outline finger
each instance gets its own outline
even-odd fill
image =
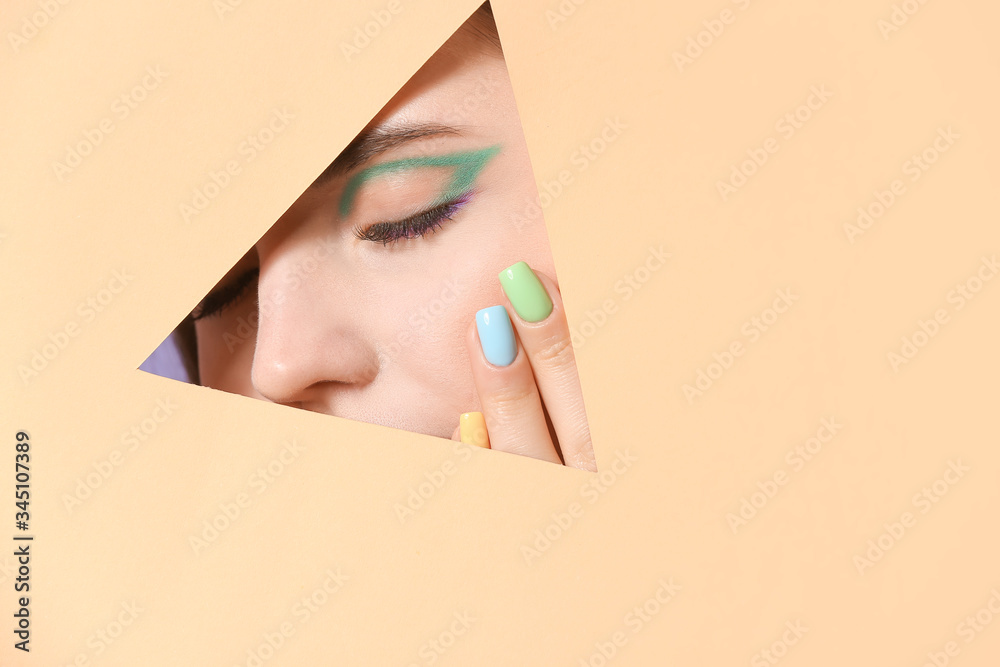
[[[548,431],[539,395],[529,363],[524,353],[519,347],[507,313],[503,306],[494,306],[479,311],[467,330],[466,342],[469,352],[474,382],[476,386],[492,449],[523,455],[556,463],[561,463]]]
[[[451,440],[460,442],[461,441],[460,436],[460,430],[461,426],[460,425],[455,428],[451,437]]]
[[[459,427],[455,430],[461,442],[489,449],[490,443],[487,426],[484,415],[480,412],[469,412],[461,415],[459,421]]]
[[[525,262],[519,262],[500,273],[500,283],[511,305],[509,312],[518,337],[530,363],[546,411],[554,428],[558,445],[566,465],[596,472],[596,464],[571,337],[559,290],[554,282],[543,274],[534,272]]]

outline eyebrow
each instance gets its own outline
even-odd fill
[[[348,172],[362,165],[381,154],[413,141],[428,137],[455,135],[461,135],[461,131],[455,127],[434,123],[409,123],[377,126],[363,131],[353,140],[346,147],[309,187],[318,187],[337,176]]]

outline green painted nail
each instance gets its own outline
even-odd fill
[[[519,317],[526,322],[538,322],[547,318],[552,311],[553,304],[545,289],[533,271],[525,262],[521,261],[507,268],[498,275],[502,288]]]

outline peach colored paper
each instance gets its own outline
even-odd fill
[[[0,508],[0,665],[789,665],[994,665],[1000,658],[1000,478],[996,438],[1000,227],[997,221],[997,5],[983,2],[807,2],[748,0],[685,3],[495,2],[494,8],[532,157],[575,344],[601,474],[593,475],[494,452],[462,450],[443,440],[289,409],[159,378],[135,368],[478,4],[474,2],[273,3],[231,0],[152,4],[17,0],[3,12],[0,267],[4,294]],[[31,435],[30,654],[15,649],[15,433]],[[294,118],[203,211],[186,223],[178,207],[278,111]],[[414,515],[400,518],[397,506],[422,489],[427,497]],[[67,156],[81,142],[93,144],[88,155]]]

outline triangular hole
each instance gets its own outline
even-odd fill
[[[557,451],[562,444],[571,466],[595,469],[572,353],[552,354],[556,318],[566,330],[565,348],[572,351],[559,298],[551,315],[527,326],[526,321],[545,315],[545,297],[530,272],[514,269],[507,278],[509,302],[497,274],[520,261],[554,282],[555,272],[521,124],[489,3],[479,8],[423,66],[140,367],[144,371],[217,389],[365,422],[448,438],[460,436],[460,414],[483,410],[494,448],[508,449],[510,434],[526,428],[543,441],[547,431]],[[519,394],[497,384],[497,377],[515,377],[518,363],[533,386],[545,411],[520,417],[528,425],[498,424],[480,398],[487,392]],[[485,430],[466,418],[465,440],[482,439]],[[518,331],[512,345],[503,332],[505,311]],[[503,366],[512,350],[518,356],[510,366]],[[485,314],[476,322],[479,310],[501,306]],[[482,363],[483,354],[497,365]]]

